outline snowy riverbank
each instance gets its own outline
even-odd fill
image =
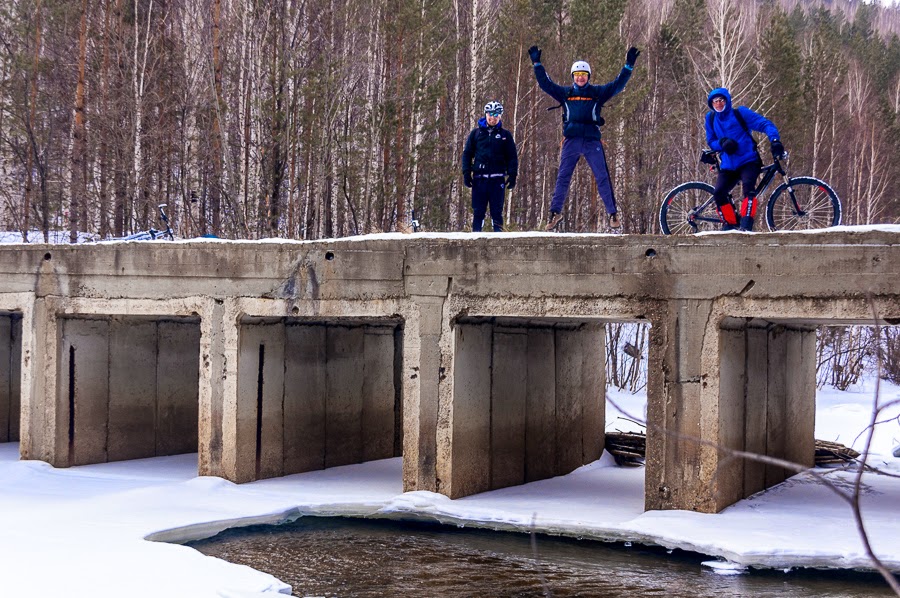
[[[250,597],[289,593],[289,587],[267,574],[205,556],[188,547],[144,538],[176,542],[205,537],[231,526],[281,521],[303,515],[343,515],[433,519],[449,523],[508,529],[544,531],[588,538],[631,540],[693,550],[744,565],[775,568],[806,567],[865,568],[869,566],[847,505],[806,473],[713,515],[679,511],[642,513],[644,468],[617,468],[607,456],[569,475],[456,500],[428,492],[402,493],[400,458],[238,485],[216,478],[196,476],[196,454],[60,469],[35,461],[18,461],[18,444],[0,444],[0,575],[4,595],[19,597],[61,595],[69,597],[130,596]],[[900,479],[866,474],[862,509],[875,551],[893,569],[900,572],[900,520],[895,513],[900,500]],[[821,391],[817,401],[817,438],[850,444],[869,421],[873,392],[865,387],[854,392]],[[872,464],[900,474],[900,460],[891,456],[891,449],[900,442],[899,406],[882,416],[873,447]],[[613,392],[612,399],[632,414],[643,413],[643,397]],[[609,406],[607,412],[608,430],[634,429]],[[841,487],[852,483],[853,473],[818,469]],[[882,384],[881,402],[900,399],[899,387]]]

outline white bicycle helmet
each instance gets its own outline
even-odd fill
[[[580,71],[587,72],[590,77],[591,73],[591,68],[588,62],[584,61],[577,61],[572,64],[570,71],[570,75]]]
[[[492,101],[487,103],[484,107],[484,113],[493,116],[498,117],[502,115],[503,111],[503,107],[501,103],[496,101]]]

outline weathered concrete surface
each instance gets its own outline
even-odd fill
[[[809,457],[814,394],[809,375],[810,329],[831,323],[900,323],[900,245],[894,232],[870,231],[800,234],[713,235],[698,237],[510,235],[464,239],[416,235],[314,242],[213,242],[118,244],[87,246],[0,246],[0,311],[22,313],[21,454],[63,465],[68,454],[68,407],[62,374],[69,361],[63,337],[69,320],[137,316],[199,317],[199,447],[201,472],[241,481],[257,475],[257,446],[260,472],[277,472],[277,451],[255,441],[256,430],[268,425],[265,394],[260,420],[252,367],[243,369],[253,350],[242,348],[241,331],[245,325],[311,318],[324,325],[389,319],[396,322],[393,379],[398,410],[394,408],[394,453],[402,442],[405,488],[458,493],[449,489],[457,467],[482,472],[496,465],[498,482],[537,479],[596,454],[602,436],[586,432],[598,426],[597,404],[582,410],[578,450],[558,436],[576,429],[573,404],[555,403],[551,427],[536,414],[551,415],[543,398],[550,389],[564,397],[579,385],[603,386],[583,356],[603,351],[597,340],[553,338],[540,327],[566,322],[599,326],[610,320],[650,323],[646,508],[681,508],[712,511],[785,475],[750,463],[730,469],[727,452],[713,443],[758,448],[802,462]],[[467,320],[534,322],[524,335],[502,330],[503,339],[486,354],[497,361],[497,397],[509,419],[494,425],[469,415],[454,418],[476,395],[468,389],[480,373],[478,360],[457,351],[460,323]],[[326,405],[286,401],[283,408],[308,424],[332,403],[341,425],[350,425],[357,410],[372,412],[368,397],[381,393],[388,380],[363,380],[358,401],[348,379],[338,394],[325,394]],[[456,444],[461,436],[483,443],[485,432],[510,439],[510,425],[528,430],[523,446],[512,440],[483,464],[463,454]],[[292,368],[311,368],[309,385],[328,384],[329,374],[321,369],[322,348],[307,346],[304,366],[284,348],[297,341],[286,331],[282,345],[285,381],[296,375]],[[287,428],[282,430],[282,462],[309,468],[327,457],[317,449],[298,451]],[[365,459],[382,452],[388,435],[378,436],[376,453],[365,452],[372,439],[331,438],[330,444]],[[525,394],[506,368],[523,341]],[[373,354],[365,333],[346,345],[369,364]],[[540,361],[552,342],[556,362],[552,372]],[[477,475],[465,483],[474,490],[494,486]],[[552,446],[553,464],[536,457]],[[378,426],[387,426],[386,406],[381,406]],[[781,431],[791,429],[790,443]]]
[[[0,442],[14,442],[19,440],[21,357],[22,315],[11,312],[0,312]]]

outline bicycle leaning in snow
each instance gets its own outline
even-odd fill
[[[158,208],[161,222],[165,225],[165,230],[159,230],[152,228],[134,233],[123,237],[117,237],[109,240],[127,241],[134,240],[167,240],[174,241],[174,234],[170,227],[168,218],[164,209],[168,204],[158,204]]]
[[[773,190],[766,203],[765,218],[769,231],[817,229],[840,225],[842,216],[842,207],[839,197],[829,185],[818,178],[805,176],[791,177],[786,172],[787,151],[781,158],[774,158],[773,163],[761,169],[763,176],[756,188],[756,197],[761,197],[778,173],[784,182]],[[709,230],[720,230],[725,222],[718,212],[713,197],[714,187],[709,183],[698,181],[690,181],[677,186],[666,195],[659,209],[659,222],[663,234],[692,234]],[[702,151],[700,161],[711,166],[710,170],[719,171],[720,167],[718,152],[708,149]]]

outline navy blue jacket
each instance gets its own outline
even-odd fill
[[[561,86],[552,81],[541,63],[534,64],[535,76],[540,88],[563,106],[563,133],[565,138],[581,138],[599,140],[601,136],[599,124],[601,123],[600,112],[604,103],[623,90],[631,76],[633,70],[625,65],[615,80],[604,85],[592,85],[588,83],[583,86]]]
[[[770,140],[779,139],[779,132],[773,123],[764,117],[743,105],[733,110],[731,96],[726,88],[718,88],[711,91],[708,97],[708,105],[712,110],[712,97],[719,95],[725,96],[726,108],[720,113],[713,111],[713,119],[706,117],[706,131],[707,141],[711,149],[720,152],[721,168],[725,170],[735,170],[745,164],[758,159],[759,155],[756,150],[756,146],[750,134],[746,132],[734,114],[734,110],[739,110],[747,125],[752,130],[766,134]],[[732,154],[726,154],[723,150],[720,142],[722,138],[732,138],[738,145],[738,150]]]
[[[508,131],[502,128],[502,120],[494,127],[488,127],[486,118],[482,117],[478,122],[478,126],[472,130],[468,137],[462,156],[462,169],[464,176],[468,171],[474,175],[497,174],[504,174],[513,177],[517,176],[518,166],[517,151],[513,135]]]

